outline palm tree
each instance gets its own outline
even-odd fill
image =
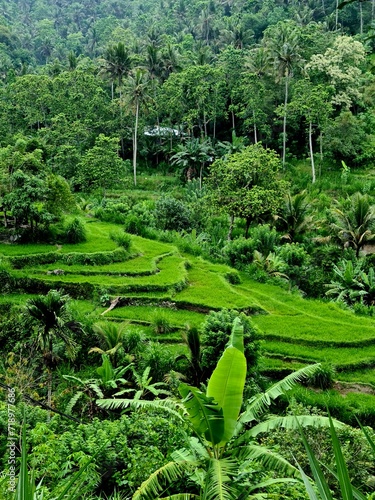
[[[275,399],[293,386],[298,380],[315,372],[319,364],[304,368],[275,384],[266,393],[253,397],[244,412],[240,414],[246,377],[246,359],[244,355],[243,326],[238,318],[234,321],[230,341],[208,383],[206,393],[185,384],[180,384],[179,391],[183,399],[178,402],[168,399],[156,401],[145,401],[119,400],[111,399],[98,401],[99,406],[108,409],[129,407],[160,407],[180,418],[181,422],[189,425],[195,437],[191,438],[189,448],[173,452],[171,461],[153,473],[139,488],[133,496],[133,500],[160,498],[161,492],[168,491],[169,484],[186,477],[193,483],[200,494],[183,493],[162,498],[189,499],[196,498],[229,500],[230,499],[248,498],[248,494],[263,485],[250,486],[241,482],[240,466],[257,459],[283,473],[299,478],[299,471],[284,458],[251,442],[260,433],[279,428],[313,425],[329,426],[328,418],[309,416],[274,417],[250,428],[248,427],[257,421]],[[286,481],[281,478],[273,482]]]
[[[58,359],[54,353],[54,343],[57,339],[65,344],[68,353],[70,357],[74,357],[75,344],[69,334],[69,330],[80,328],[78,323],[70,320],[67,308],[67,304],[69,299],[69,295],[62,295],[58,290],[50,290],[46,296],[39,296],[28,300],[26,304],[26,313],[38,321],[41,326],[38,336],[38,341],[43,354],[44,362],[48,372],[48,394],[47,401],[49,406],[51,406],[52,388],[52,373],[57,364]]]
[[[142,107],[151,100],[151,98],[148,92],[149,86],[149,79],[146,71],[139,68],[137,68],[132,72],[130,73],[125,83],[124,90],[125,95],[124,100],[124,105],[128,105],[134,115],[133,142],[133,162],[134,184],[136,187],[137,159],[137,140],[138,134],[139,114]]]
[[[93,329],[100,339],[102,346],[100,347],[94,347],[89,350],[89,353],[93,352],[97,352],[100,354],[105,354],[113,357],[113,363],[116,367],[116,356],[117,352],[122,346],[122,338],[124,334],[127,324],[125,323],[117,324],[113,322],[106,321],[102,321],[94,324]]]
[[[341,203],[336,201],[336,206],[332,211],[333,221],[330,226],[335,235],[344,246],[348,246],[355,249],[357,257],[365,244],[375,241],[375,205],[371,205],[369,197],[360,193],[355,193],[352,197]]]
[[[201,140],[197,138],[189,139],[185,144],[179,144],[177,147],[177,151],[171,158],[171,162],[173,165],[177,165],[182,168],[183,175],[187,180],[191,180],[199,175],[200,185],[200,190],[202,187],[203,169],[205,164],[212,158],[214,151],[209,140]]]
[[[361,281],[362,263],[358,262],[355,266],[351,260],[342,259],[337,265],[333,265],[333,270],[335,277],[331,283],[325,286],[329,289],[326,293],[327,296],[333,296],[337,302],[343,302],[350,306],[359,299],[366,293],[362,282]]]
[[[183,340],[188,349],[188,355],[184,354],[177,356],[176,361],[182,360],[186,361],[188,365],[187,370],[187,380],[191,379],[195,386],[199,386],[202,381],[203,370],[201,365],[202,357],[201,345],[199,333],[197,327],[191,327],[187,324],[186,330],[183,334]]]
[[[177,71],[181,69],[181,65],[179,61],[179,54],[174,46],[169,42],[162,51],[161,56],[161,71],[162,75],[161,76],[163,81],[167,80],[172,72]]]
[[[122,42],[120,42],[116,45],[112,45],[107,48],[102,59],[99,60],[101,67],[100,73],[109,77],[111,81],[111,87],[112,101],[114,98],[114,83],[116,82],[118,87],[121,99],[121,91],[123,79],[127,76],[131,68],[131,58],[128,50]]]
[[[313,218],[309,214],[310,208],[305,191],[293,196],[289,193],[288,193],[280,214],[276,218],[278,228],[285,232],[283,238],[291,242],[295,242],[302,234],[311,229]]]
[[[272,37],[265,37],[266,42],[274,67],[277,82],[284,80],[285,89],[284,94],[283,132],[283,146],[282,161],[283,167],[285,167],[286,147],[286,124],[289,87],[290,81],[293,75],[294,65],[300,60],[299,45],[299,38],[297,28],[288,23],[280,23],[276,26],[276,30],[271,30]]]

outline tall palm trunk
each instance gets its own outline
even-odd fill
[[[139,99],[138,101],[137,99],[136,104],[135,126],[133,137],[133,166],[134,180],[134,184],[136,187],[136,183],[137,163],[137,135],[138,129],[139,109]]]
[[[254,141],[256,145],[258,143],[257,132],[257,128],[255,115],[255,111],[253,109],[253,118],[254,134]]]
[[[310,154],[312,173],[312,183],[315,183],[316,179],[315,171],[314,156],[313,152],[312,135],[312,121],[310,121],[309,126],[309,144]]]
[[[283,128],[283,145],[282,162],[283,168],[285,168],[286,148],[286,119],[287,111],[288,95],[289,77],[289,73],[287,73],[285,81],[285,94],[284,107]]]

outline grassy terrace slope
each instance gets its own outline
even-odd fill
[[[50,245],[0,245],[0,253],[8,258],[13,268],[11,272],[19,286],[19,292],[32,293],[44,292],[50,288],[62,288],[79,301],[81,309],[98,315],[104,312],[105,308],[90,306],[91,299],[104,291],[113,296],[120,297],[119,306],[105,314],[107,318],[114,321],[126,321],[146,326],[146,332],[151,333],[149,326],[157,314],[164,314],[170,325],[172,332],[164,335],[161,340],[179,342],[180,331],[186,323],[199,326],[208,311],[225,307],[241,310],[252,316],[264,339],[263,346],[265,354],[264,369],[273,371],[296,368],[314,361],[326,361],[336,365],[339,379],[349,382],[365,382],[375,386],[375,320],[359,317],[342,310],[334,304],[305,300],[280,288],[252,281],[247,275],[241,274],[241,284],[231,285],[226,278],[227,272],[234,272],[228,266],[210,263],[199,258],[181,254],[173,245],[147,240],[133,235],[130,252],[125,252],[109,239],[109,233],[115,226],[108,224],[91,221],[87,223],[88,241],[83,244],[58,246]],[[0,308],[10,301],[23,302],[20,295],[1,297]]]

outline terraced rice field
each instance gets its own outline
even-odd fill
[[[82,308],[113,321],[125,321],[147,327],[152,323],[152,316],[163,310],[172,328],[161,340],[179,343],[180,333],[186,324],[199,326],[209,311],[225,307],[241,310],[250,315],[262,333],[264,354],[263,371],[275,373],[298,368],[306,364],[317,361],[328,362],[336,366],[338,378],[346,382],[363,382],[375,387],[375,321],[370,318],[357,317],[333,304],[307,300],[280,288],[255,282],[244,274],[240,274],[241,284],[233,285],[227,281],[226,274],[234,271],[227,266],[211,263],[189,255],[183,255],[172,245],[132,236],[132,246],[129,253],[123,252],[109,237],[110,230],[118,226],[93,221],[87,224],[89,240],[83,244],[58,246],[46,245],[0,245],[0,253],[8,259],[13,268],[11,272],[18,284],[18,295],[0,296],[0,307],[10,301],[19,302],[27,298],[20,293],[42,293],[51,288],[61,288],[80,302]],[[92,298],[104,291],[118,300],[118,305],[110,311],[93,305]]]

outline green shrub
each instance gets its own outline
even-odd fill
[[[165,345],[158,342],[149,342],[142,353],[142,356],[139,362],[139,370],[143,372],[149,365],[151,367],[150,376],[152,376],[152,382],[159,382],[164,380],[165,375],[175,368],[175,358],[169,349]]]
[[[257,329],[245,315],[234,310],[223,309],[220,311],[210,313],[201,327],[202,361],[201,363],[204,374],[207,378],[211,375],[229,340],[233,324],[234,319],[239,317],[244,327],[244,340],[245,354],[248,366],[248,377],[251,378],[256,375],[259,356],[259,334]]]
[[[256,249],[256,244],[254,240],[249,239],[241,238],[231,241],[227,243],[223,250],[223,254],[226,259],[231,266],[239,269],[243,269],[246,265],[251,263],[253,259],[254,250]]]
[[[80,218],[76,217],[67,221],[64,226],[65,236],[65,241],[72,244],[79,243],[87,241],[87,238],[85,225]]]
[[[256,226],[250,229],[249,234],[249,238],[255,242],[255,250],[257,250],[263,254],[268,255],[269,253],[274,251],[276,246],[280,244],[280,236],[274,227],[272,228],[267,224]]]
[[[324,390],[333,388],[334,380],[335,370],[333,366],[328,364],[322,364],[307,380],[307,384],[316,388]]]
[[[171,197],[163,197],[158,200],[156,204],[154,214],[157,227],[164,230],[176,230],[174,231],[189,230],[191,227],[191,223],[190,219],[191,215],[190,211],[183,202]]]
[[[166,334],[171,332],[172,328],[168,317],[166,313],[166,312],[161,309],[156,309],[153,314],[151,318],[151,325],[154,332],[154,333],[159,334]]]
[[[133,355],[137,357],[144,350],[146,346],[145,342],[146,338],[143,330],[138,328],[134,329],[126,329],[122,337],[122,342],[124,350],[127,353]]]
[[[224,278],[231,284],[239,284],[241,283],[241,279],[239,274],[235,271],[231,271],[226,273],[225,272]]]
[[[146,227],[141,218],[136,215],[132,213],[130,213],[130,214],[126,216],[124,223],[124,229],[126,232],[140,236],[144,236],[145,235]]]
[[[131,237],[126,232],[119,230],[112,230],[109,235],[111,240],[118,244],[120,246],[125,250],[127,251],[130,249],[132,242]]]

